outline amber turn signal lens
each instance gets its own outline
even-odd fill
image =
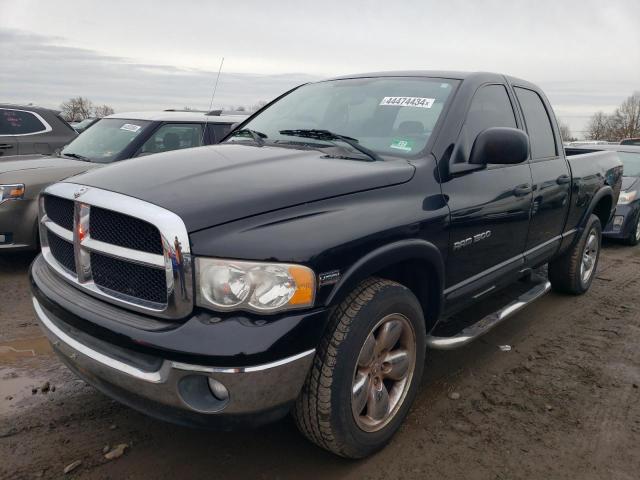
[[[23,185],[22,185],[14,187],[11,191],[10,189],[9,196],[11,198],[21,198],[24,194],[25,189]]]
[[[315,291],[315,278],[312,270],[299,266],[289,266],[289,272],[296,284],[296,290],[294,294],[288,302],[289,305],[312,305],[313,303]]]

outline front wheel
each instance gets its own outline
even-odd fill
[[[637,218],[634,223],[635,227],[633,228],[632,229],[629,235],[626,240],[626,244],[633,246],[638,245],[640,242],[640,213],[639,213]]]
[[[591,215],[579,240],[564,254],[549,263],[549,279],[554,289],[559,292],[577,295],[585,293],[590,287],[596,272],[600,253],[602,237],[602,228],[599,218],[595,215]]]
[[[370,455],[384,446],[398,429],[406,416],[413,401],[423,372],[426,344],[425,325],[421,305],[409,289],[395,282],[372,278],[360,284],[335,310],[316,354],[313,365],[294,409],[294,417],[301,432],[319,446],[344,457],[361,458]]]

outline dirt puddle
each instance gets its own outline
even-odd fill
[[[4,366],[13,363],[17,360],[27,357],[35,357],[39,355],[48,355],[52,354],[52,349],[48,340],[45,336],[40,337],[14,340],[10,342],[0,343],[0,366]]]
[[[29,363],[29,359],[43,359],[53,354],[50,344],[45,336],[15,340],[10,342],[0,343],[0,415],[5,414],[18,407],[27,399],[38,393],[42,393],[43,385],[47,385],[47,379],[37,374],[37,369],[25,368],[25,362]],[[44,393],[48,393],[49,387],[45,387]]]

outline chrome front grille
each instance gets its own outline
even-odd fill
[[[124,307],[166,318],[182,318],[192,310],[192,270],[188,236],[183,221],[170,211],[135,198],[97,188],[68,183],[57,183],[46,188],[40,200],[40,230],[43,256],[50,266],[67,280],[88,293]]]
[[[50,232],[48,235],[48,244],[52,255],[58,263],[74,274],[76,273],[75,257],[73,244]]]
[[[142,220],[110,210],[94,207],[91,212],[90,233],[93,239],[133,249],[151,253],[163,254],[162,243],[159,231],[151,224]]]
[[[113,293],[141,299],[148,302],[161,304],[166,302],[166,285],[165,272],[161,269],[124,261],[95,252],[90,252],[90,259],[93,281],[102,288]]]
[[[49,218],[61,227],[71,231],[73,230],[74,214],[74,203],[70,200],[50,195],[44,197],[44,203],[45,209]]]

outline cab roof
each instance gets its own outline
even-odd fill
[[[244,121],[249,115],[207,115],[206,112],[182,111],[147,111],[143,112],[126,112],[113,114],[104,118],[124,119],[131,120],[164,121],[191,122],[224,123],[234,124]]]
[[[417,70],[403,70],[401,71],[394,71],[372,72],[347,75],[340,76],[328,79],[326,80],[338,80],[356,78],[387,77],[428,77],[459,80],[467,80],[481,83],[494,81],[497,82],[503,82],[508,81],[509,83],[538,88],[528,81],[507,75],[493,72],[486,72],[478,71],[474,72],[466,71]]]

